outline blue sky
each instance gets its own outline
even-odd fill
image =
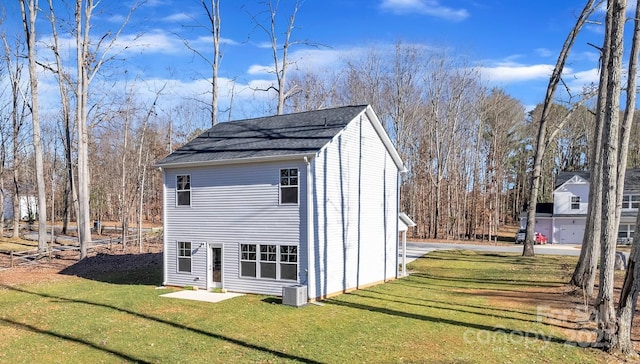
[[[323,45],[319,47],[296,46],[290,50],[300,66],[306,65],[318,69],[329,68],[345,55],[360,52],[372,46],[379,48],[393,45],[398,42],[451,49],[451,53],[467,57],[472,65],[481,69],[483,80],[488,86],[498,86],[530,108],[543,100],[548,78],[564,41],[586,1],[544,0],[535,1],[513,0],[304,0],[296,17],[293,38]],[[182,39],[188,39],[191,44],[204,52],[209,52],[210,44],[202,39],[204,35],[196,25],[205,19],[199,0],[149,0],[135,12],[120,37],[118,58],[124,60],[114,64],[108,71],[112,80],[135,79],[143,81],[150,93],[168,81],[163,102],[173,105],[181,98],[201,94],[207,89],[203,78],[210,77],[208,68],[184,46]],[[223,104],[233,83],[238,94],[235,103],[249,102],[249,85],[263,85],[271,82],[271,75],[263,70],[272,64],[270,49],[265,47],[266,35],[256,28],[251,16],[264,21],[266,7],[264,1],[221,0],[222,35],[224,42],[221,48],[223,56],[219,75],[222,79],[221,95]],[[565,70],[565,81],[572,91],[579,92],[584,84],[597,81],[597,51],[587,43],[601,45],[603,24],[594,23],[587,26],[580,35]],[[95,37],[108,29],[115,30],[127,14],[128,6],[109,1],[103,1],[94,16]],[[281,0],[279,6],[280,29],[284,31],[293,1]],[[18,8],[15,0],[7,4],[6,30],[16,25]],[[44,16],[39,15],[40,38],[43,44],[47,41],[48,25]],[[591,19],[602,20],[604,15],[600,11]],[[40,7],[48,6],[46,1],[40,0]],[[250,116],[238,114],[234,118]]]

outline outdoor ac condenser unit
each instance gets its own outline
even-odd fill
[[[294,285],[296,286],[283,287],[282,302],[285,306],[286,305],[298,307],[302,306],[307,303],[307,286],[303,285]]]

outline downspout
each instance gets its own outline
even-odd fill
[[[162,172],[163,180],[163,207],[162,211],[163,231],[163,286],[167,285],[168,276],[167,271],[167,262],[168,264],[167,255],[167,219],[166,196],[166,174],[162,167],[157,168]]]
[[[400,194],[402,183],[402,176],[407,173],[406,167],[402,166],[402,170],[399,170],[398,175],[398,183],[396,195],[396,268],[398,265],[397,261],[399,256],[398,252],[399,246],[398,238],[399,222],[400,198]],[[407,226],[407,231],[403,231],[402,248],[402,276],[406,276],[406,236],[409,226]],[[396,277],[397,279],[399,273],[397,268]]]
[[[311,280],[310,278],[312,270],[311,264],[312,260],[313,230],[313,221],[312,217],[313,211],[312,201],[313,201],[312,181],[311,174],[310,159],[305,155],[304,160],[306,167],[306,181],[307,187],[306,200],[307,214],[306,218],[307,236],[307,266],[306,270],[307,272],[307,295],[308,300],[314,299],[311,288],[316,289],[315,284],[311,287]]]

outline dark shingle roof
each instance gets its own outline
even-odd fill
[[[206,131],[157,163],[158,166],[199,163],[204,162],[307,154],[317,152],[342,130],[357,116],[366,110],[367,105],[358,105],[283,115],[265,117],[220,123]]]
[[[624,192],[640,192],[640,169],[627,169],[625,173],[625,177]],[[557,188],[566,182],[574,176],[577,175],[586,180],[589,181],[590,177],[590,171],[564,171],[559,173],[556,182],[555,188]]]

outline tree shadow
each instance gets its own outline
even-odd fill
[[[109,309],[143,319],[166,325],[175,328],[188,331],[214,339],[223,341],[250,349],[269,354],[281,359],[305,363],[320,363],[320,362],[307,358],[275,350],[267,347],[241,340],[191,327],[164,319],[137,312],[127,309],[107,304],[78,299],[74,299],[48,294],[30,291],[22,288],[0,284],[0,288],[6,289],[22,293],[50,299],[54,299],[62,302],[82,304]],[[5,318],[0,318],[0,322],[6,322],[6,323],[23,327],[28,330],[53,336],[74,342],[86,345],[92,348],[110,353],[131,361],[145,363],[147,363],[140,359],[131,357],[126,354],[113,351],[84,340],[67,335],[56,333],[50,330],[41,329],[31,325],[18,322]]]
[[[373,312],[405,318],[436,323],[441,323],[473,329],[505,334],[511,336],[527,338],[537,338],[543,341],[561,344],[580,346],[584,347],[585,343],[575,342],[548,334],[543,334],[540,332],[511,329],[501,326],[490,326],[482,324],[460,321],[433,316],[395,310],[389,308],[373,306],[364,304],[344,301],[336,299],[330,299],[325,301],[325,303]]]
[[[127,285],[160,285],[162,282],[162,272],[163,252],[157,253],[133,254],[105,254],[101,253],[81,260],[61,270],[59,274],[76,276],[88,279],[107,283]]]

